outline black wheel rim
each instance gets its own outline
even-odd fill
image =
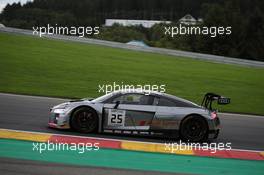
[[[205,137],[206,131],[206,126],[204,122],[200,119],[197,119],[194,118],[187,120],[182,129],[183,129],[183,134],[187,141],[196,141],[200,140]]]
[[[96,119],[94,114],[92,113],[94,112],[88,111],[82,111],[78,113],[76,117],[76,122],[78,126],[81,130],[89,131],[93,131],[95,129],[96,125]]]

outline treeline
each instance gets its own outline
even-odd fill
[[[1,16],[2,21],[9,25],[20,27],[29,28],[33,25],[44,25],[48,22],[52,24],[55,23],[62,25],[69,24],[74,25],[97,25],[104,24],[106,18],[123,19],[135,19],[158,20],[169,20],[174,21],[185,15],[186,13],[190,13],[195,16],[200,16],[200,12],[201,4],[209,2],[211,0],[138,0],[80,0],[76,1],[70,0],[35,0],[32,2],[28,2],[23,6],[19,3],[10,4],[6,6]]]
[[[250,59],[264,60],[264,15],[263,11],[264,7],[264,1],[258,0],[231,0],[227,1],[223,0],[80,0],[76,1],[60,0],[35,0],[32,2],[28,2],[23,6],[19,3],[10,4],[5,7],[0,17],[0,22],[7,26],[30,29],[34,26],[45,26],[48,24],[66,26],[100,26],[105,23],[105,19],[133,19],[156,20],[169,20],[174,22],[173,24],[177,25],[177,21],[183,16],[187,14],[191,14],[195,17],[203,18],[204,22],[201,26],[232,26],[232,35],[220,35],[214,38],[204,35],[179,35],[173,38],[164,35],[164,25],[156,25],[149,29],[143,28],[142,26],[134,27],[126,27],[116,25],[112,27],[101,27],[99,38],[116,41],[125,42],[135,39],[145,41],[148,45],[156,47],[161,47],[220,55]]]

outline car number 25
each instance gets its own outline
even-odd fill
[[[127,111],[123,110],[109,109],[108,116],[108,125],[111,126],[124,126],[125,122],[125,112]]]

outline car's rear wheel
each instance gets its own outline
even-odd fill
[[[71,126],[74,130],[85,133],[92,133],[97,131],[98,125],[98,117],[96,111],[91,108],[86,107],[82,107],[74,111],[71,117]]]
[[[189,142],[198,142],[205,141],[208,137],[208,126],[206,120],[200,116],[196,115],[191,115],[193,116],[189,116],[182,121],[180,129],[180,135],[182,140]]]

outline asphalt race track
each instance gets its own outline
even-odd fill
[[[86,135],[92,137],[97,137],[110,138],[131,140],[135,140],[151,142],[163,142],[168,141],[161,138],[146,137],[134,136],[126,136],[107,134],[82,134],[75,132],[67,130],[57,130],[49,128],[47,126],[49,112],[49,108],[59,103],[63,102],[68,100],[64,99],[43,97],[28,96],[7,94],[0,93],[0,128],[21,130],[28,131],[34,131],[50,133],[66,134],[75,135]],[[225,143],[230,142],[233,149],[240,149],[255,150],[264,151],[264,116],[241,115],[239,114],[220,114],[220,118],[222,125],[222,129],[220,133],[219,138],[212,142],[221,142]]]
[[[170,175],[173,173],[164,173],[148,171],[128,170],[111,168],[91,167],[84,166],[70,165],[56,163],[52,163],[40,161],[22,160],[18,159],[4,158],[0,158],[0,165],[1,163],[0,171],[2,174],[9,175],[25,174],[30,175],[28,174],[41,175],[47,174],[66,175],[77,175],[84,174],[103,175],[107,174],[108,175],[123,175],[121,174],[132,175]],[[178,173],[175,175],[184,175],[182,174]]]

